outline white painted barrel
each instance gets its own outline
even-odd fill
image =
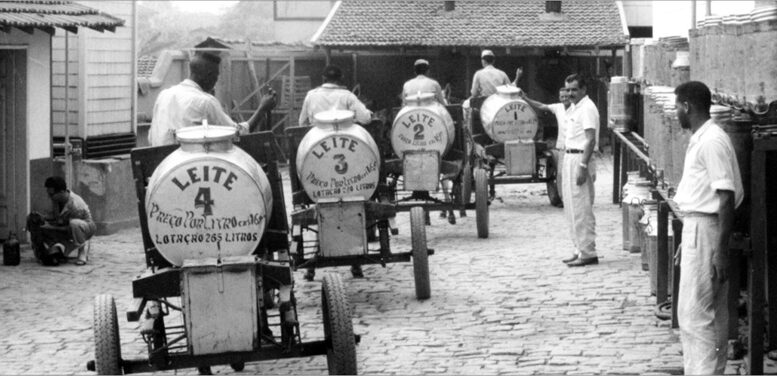
[[[176,138],[181,146],[161,162],[150,178],[146,194],[145,205],[149,232],[152,240],[162,256],[174,265],[181,266],[185,259],[218,258],[251,254],[260,242],[272,212],[272,194],[269,180],[259,164],[247,153],[232,143],[237,131],[234,127],[206,126],[185,127],[176,132]]]
[[[298,177],[305,191],[314,202],[324,199],[335,199],[349,197],[358,197],[366,200],[370,198],[377,187],[379,180],[380,155],[377,145],[371,135],[362,127],[353,123],[354,115],[353,111],[333,110],[319,113],[314,116],[314,125],[303,138],[298,147],[296,158],[296,164]]]
[[[530,105],[520,98],[520,89],[511,85],[497,86],[497,93],[490,95],[483,103],[480,110],[481,121],[486,132],[492,140],[502,143],[509,141],[520,140],[526,141],[531,140],[535,137],[538,127],[537,115]]]
[[[441,157],[445,155],[450,148],[455,138],[455,129],[453,119],[445,107],[436,100],[434,93],[420,93],[405,97],[405,105],[397,114],[393,123],[391,133],[391,141],[392,147],[397,156],[401,158],[408,151],[438,151]]]

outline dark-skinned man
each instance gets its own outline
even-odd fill
[[[261,123],[267,119],[269,113],[275,105],[275,93],[271,88],[262,95],[259,106],[247,122],[237,123],[227,115],[216,97],[211,94],[218,79],[220,58],[210,53],[202,53],[193,56],[189,63],[190,72],[189,77],[180,83],[161,92],[155,102],[151,127],[149,131],[149,143],[153,146],[175,144],[175,131],[184,127],[199,125],[205,120],[212,125],[231,126],[236,128],[241,133],[255,132]]]
[[[685,375],[724,374],[727,359],[728,319],[727,278],[729,241],[734,219],[734,210],[742,203],[744,194],[735,152],[729,137],[710,117],[711,94],[707,86],[700,82],[690,81],[675,88],[677,116],[682,128],[693,131],[686,153],[683,172],[674,200],[683,214],[682,243],[676,259],[681,265],[678,308],[678,318],[681,334]]]

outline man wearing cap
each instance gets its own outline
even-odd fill
[[[365,125],[370,121],[372,114],[366,107],[352,92],[341,86],[342,72],[340,68],[333,65],[329,65],[323,70],[322,77],[324,83],[320,86],[309,91],[304,100],[299,117],[299,126],[310,126],[315,114],[329,110],[348,110],[353,111],[355,116],[354,121]]]
[[[205,120],[212,125],[233,126],[243,133],[256,131],[258,125],[267,119],[270,112],[275,105],[275,94],[272,88],[263,93],[259,106],[248,121],[237,123],[227,115],[216,97],[211,94],[219,75],[220,57],[207,53],[202,53],[194,56],[189,63],[190,76],[180,83],[161,92],[155,102],[152,121],[148,137],[149,143],[153,146],[175,144],[175,131],[184,127],[201,124]]]
[[[481,54],[481,61],[483,68],[479,70],[474,74],[471,92],[472,97],[486,97],[496,93],[496,87],[510,84],[510,80],[505,72],[494,67],[495,57],[491,50],[483,50]]]
[[[429,69],[429,62],[424,59],[417,59],[414,64],[414,69],[417,76],[416,77],[405,82],[403,86],[402,98],[404,103],[404,98],[410,95],[421,93],[434,93],[437,100],[439,102],[443,105],[448,105],[443,95],[441,86],[437,81],[426,76]]]

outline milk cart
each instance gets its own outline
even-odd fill
[[[534,140],[538,129],[538,122],[536,114],[529,104],[520,98],[520,88],[508,85],[497,87],[497,93],[485,98],[472,98],[470,104],[472,110],[469,121],[474,142],[479,145],[480,153],[475,153],[477,161],[473,165],[473,172],[476,200],[476,217],[478,236],[484,238],[488,237],[488,206],[495,197],[495,184],[508,184],[545,183],[551,205],[558,206],[561,200],[556,187],[556,162],[545,141]]]
[[[127,321],[139,322],[140,333],[148,348],[148,359],[124,359],[121,354],[119,327],[114,299],[109,295],[98,295],[94,302],[95,359],[87,364],[87,368],[101,374],[121,374],[198,367],[203,372],[209,372],[209,366],[229,364],[235,370],[242,370],[246,362],[326,354],[330,374],[356,374],[355,342],[349,307],[343,283],[337,275],[327,274],[323,279],[322,300],[324,339],[305,343],[301,341],[291,267],[288,257],[288,227],[280,175],[275,161],[274,140],[271,131],[243,136],[233,145],[235,130],[230,127],[204,126],[180,129],[176,135],[182,146],[175,145],[134,149],[131,154],[147,270],[132,282],[134,302],[127,313]]]
[[[296,157],[296,162],[289,165],[294,209],[292,216],[292,241],[291,252],[297,268],[307,268],[306,279],[313,279],[315,268],[352,265],[382,264],[413,261],[416,296],[420,300],[431,296],[428,259],[434,250],[427,249],[423,207],[411,208],[411,238],[412,248],[411,252],[393,253],[390,247],[390,235],[398,233],[393,223],[397,210],[392,203],[380,200],[379,194],[382,171],[380,152],[371,134],[380,133],[376,127],[371,132],[353,122],[353,112],[333,110],[316,114],[313,127],[294,127],[286,130],[290,155]],[[377,243],[369,241],[368,234],[378,230]],[[366,126],[380,127],[379,123]]]
[[[409,211],[416,207],[423,207],[427,216],[430,211],[441,211],[451,224],[456,224],[454,210],[458,210],[461,216],[466,216],[466,209],[474,209],[475,205],[468,203],[472,188],[471,167],[471,156],[472,144],[462,125],[462,109],[460,105],[443,106],[437,102],[433,93],[421,93],[405,97],[406,105],[399,110],[394,117],[388,137],[391,142],[378,142],[379,145],[391,145],[391,150],[382,150],[383,155],[389,155],[382,165],[387,189],[380,192],[383,198],[395,204],[398,211]],[[452,182],[449,192],[446,182]]]

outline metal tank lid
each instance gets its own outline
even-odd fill
[[[405,96],[405,101],[409,103],[422,103],[430,100],[434,98],[436,94],[429,92],[419,92],[416,94],[412,94]]]
[[[206,125],[187,127],[179,129],[174,133],[178,142],[189,144],[199,144],[226,141],[230,141],[237,135],[238,131],[236,128],[230,126],[210,125],[204,124]]]
[[[612,76],[610,82],[613,83],[626,83],[628,82],[628,78],[624,76]]]
[[[314,119],[315,123],[326,125],[333,125],[350,124],[353,122],[355,115],[353,111],[347,110],[330,110],[326,111],[320,112],[314,115]]]
[[[497,93],[510,96],[519,94],[521,93],[521,89],[515,86],[511,85],[504,85],[496,87]]]

